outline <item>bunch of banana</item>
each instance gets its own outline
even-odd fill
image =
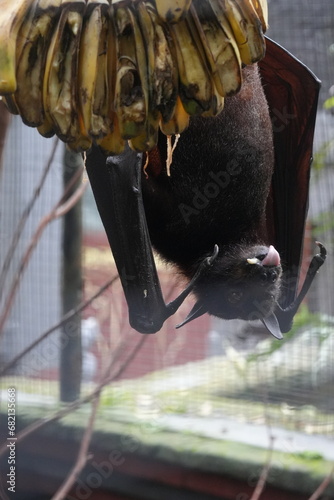
[[[159,128],[167,135],[179,134],[188,126],[190,115],[216,116],[223,108],[225,98],[238,92],[242,83],[242,66],[255,63],[263,57],[265,52],[264,36],[268,23],[267,0],[0,0],[0,94],[11,112],[20,115],[25,124],[37,128],[42,135],[48,137],[56,134],[74,150],[81,151],[88,150],[93,143],[99,144],[107,153],[120,153],[128,140],[132,149],[146,151],[154,147],[157,141]]]

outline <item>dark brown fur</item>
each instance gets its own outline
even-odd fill
[[[166,260],[174,262],[186,276],[191,277],[204,257],[211,254],[216,243],[219,247],[219,255],[207,276],[200,280],[196,288],[199,299],[205,300],[207,309],[216,315],[226,317],[249,317],[254,308],[253,304],[247,307],[248,298],[272,303],[278,296],[278,281],[270,279],[267,288],[263,286],[266,281],[263,277],[264,270],[247,264],[247,258],[267,254],[265,228],[265,210],[274,166],[273,143],[271,122],[257,67],[253,66],[243,70],[244,81],[241,91],[236,96],[226,99],[223,112],[216,118],[192,118],[189,128],[182,133],[174,153],[170,178],[165,169],[166,154],[166,137],[161,134],[158,147],[159,157],[155,151],[148,169],[153,174],[141,179],[146,217],[153,245]],[[238,312],[228,301],[229,294],[241,290],[244,298]]]

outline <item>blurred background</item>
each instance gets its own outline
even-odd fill
[[[102,394],[101,408],[108,413],[113,411],[139,419],[153,419],[180,430],[191,429],[200,433],[212,431],[211,437],[219,439],[223,436],[267,445],[260,426],[269,426],[324,439],[305,446],[333,459],[328,450],[334,445],[334,261],[333,256],[334,214],[334,6],[332,0],[269,0],[269,37],[278,42],[309,67],[322,82],[316,126],[307,239],[311,254],[316,252],[315,240],[321,240],[327,248],[328,256],[295,320],[293,329],[281,342],[273,340],[258,326],[239,321],[224,321],[205,316],[176,331],[174,326],[187,315],[192,305],[190,298],[164,326],[160,333],[143,337],[128,326],[127,309],[119,282],[115,281],[89,305],[51,333],[7,372],[1,381],[3,391],[12,384],[16,387],[20,404],[28,408],[42,404],[50,409],[57,406],[59,399],[70,401],[88,393],[111,361],[116,376]],[[65,151],[64,144],[58,143],[48,171],[46,166],[55,145],[54,139],[45,140],[34,130],[24,126],[18,117],[12,116],[6,138],[0,174],[0,316],[4,314],[15,279],[19,282],[9,315],[3,326],[0,360],[2,369],[21,352],[58,323],[66,312],[92,296],[117,273],[89,186],[75,209],[64,217],[53,220],[36,237],[36,231],[61,198],[65,183],[82,165],[81,157]],[[175,270],[159,262],[159,273],[165,297],[175,297],[180,289]],[[130,362],[126,361],[128,354],[137,346],[136,354]],[[19,226],[19,236],[13,243],[13,237]],[[29,260],[26,252],[33,247]],[[215,422],[219,422],[219,430],[215,430]]]

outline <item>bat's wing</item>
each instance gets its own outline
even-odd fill
[[[96,202],[114,257],[128,306],[129,312],[129,321],[132,327],[143,333],[154,333],[160,330],[165,320],[175,313],[186,297],[191,291],[199,276],[210,266],[217,255],[217,248],[211,258],[205,259],[199,267],[193,278],[183,292],[174,300],[166,305],[163,298],[154,260],[145,214],[142,197],[141,186],[142,154],[137,154],[128,147],[122,155],[106,157],[98,147],[94,147],[87,153],[86,162],[86,167]]]
[[[274,136],[275,158],[275,166],[270,197],[267,204],[268,239],[274,243],[281,256],[283,267],[283,282],[280,306],[286,312],[276,311],[282,332],[290,330],[293,317],[303,297],[306,293],[317,270],[324,261],[326,252],[322,246],[320,254],[315,257],[311,265],[302,291],[297,298],[298,282],[301,265],[306,217],[307,217],[309,185],[313,141],[320,82],[310,70],[283,48],[268,38],[266,56],[259,64],[264,89],[270,109]]]

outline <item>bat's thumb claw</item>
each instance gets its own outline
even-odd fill
[[[219,252],[219,248],[217,244],[214,247],[214,248],[212,255],[207,259],[207,263],[210,267],[218,255]]]
[[[323,244],[321,242],[317,241],[314,243],[316,243],[320,250],[320,254],[318,254],[315,256],[322,260],[322,264],[325,260],[327,255],[327,251]]]

